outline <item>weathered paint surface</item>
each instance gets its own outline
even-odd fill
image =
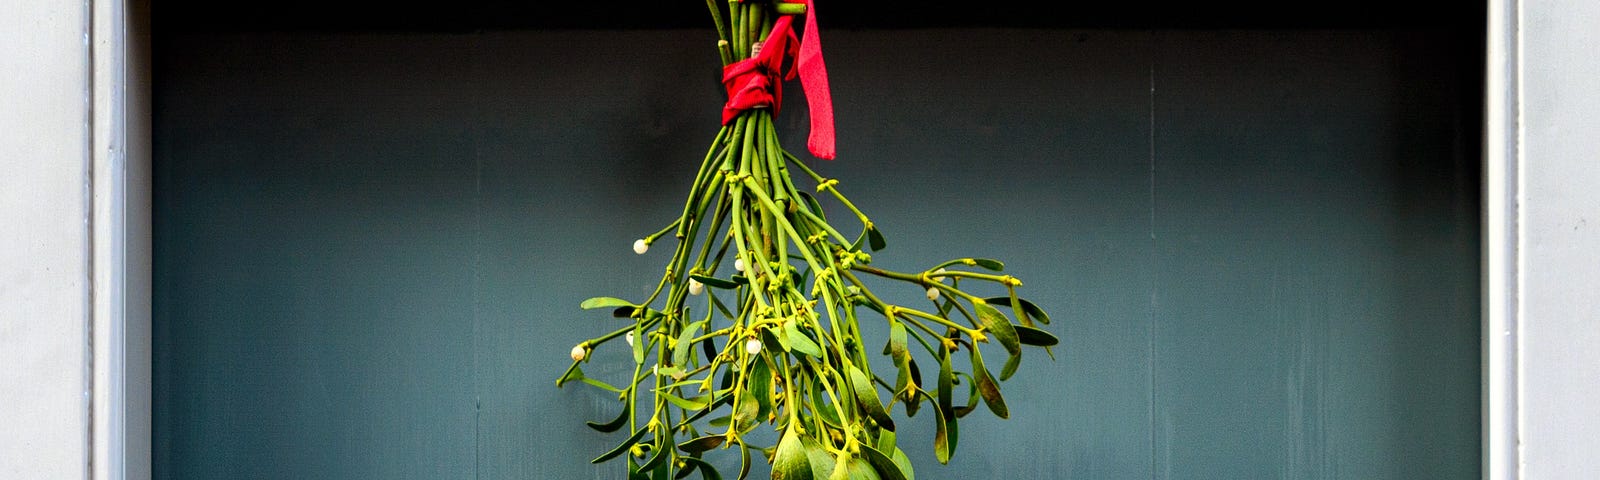
[[[891,244],[874,262],[903,270],[956,255],[1001,257],[1056,319],[1057,362],[1033,355],[1005,388],[1013,420],[969,417],[953,464],[937,467],[927,443],[906,450],[928,478],[1475,478],[1479,468],[1477,64],[1439,33],[1351,32],[1075,32],[1040,30],[834,31],[827,39],[839,122],[841,159],[819,165],[885,228]],[[720,98],[703,32],[566,32],[454,35],[200,35],[168,38],[157,46],[156,139],[155,460],[157,478],[614,478],[620,465],[589,466],[586,460],[620,439],[591,432],[579,419],[613,416],[614,403],[596,390],[552,388],[572,344],[615,324],[575,308],[588,295],[646,295],[665,254],[633,255],[630,242],[672,215],[713,130]],[[604,351],[585,371],[601,375],[622,372],[627,355]],[[901,439],[931,439],[931,419],[905,421]],[[799,111],[787,113],[790,145],[803,140]]]

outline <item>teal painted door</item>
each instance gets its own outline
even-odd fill
[[[819,163],[890,236],[876,263],[905,270],[954,256],[1001,257],[1056,320],[1057,361],[1031,358],[1005,387],[1013,419],[970,417],[951,465],[933,462],[931,419],[903,421],[902,441],[922,478],[1398,479],[1479,477],[1478,62],[1462,39],[1438,32],[1185,32],[956,29],[830,32],[827,46],[840,132],[840,160]],[[607,320],[576,309],[589,295],[646,295],[665,256],[632,254],[629,244],[671,217],[715,128],[721,96],[705,31],[549,31],[464,34],[189,34],[164,36],[156,49],[155,468],[157,478],[620,478],[619,465],[590,466],[588,460],[621,439],[582,426],[614,412],[607,394],[552,386],[573,343],[603,331]],[[803,144],[803,108],[783,112],[789,146]],[[590,374],[620,373],[626,359],[597,357]]]

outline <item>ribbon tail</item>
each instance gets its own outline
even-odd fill
[[[808,141],[808,149],[815,157],[830,160],[836,158],[834,119],[831,96],[826,68],[821,51],[815,6],[811,0],[806,0],[807,8],[807,19],[796,62],[796,66],[808,104],[811,126]]]

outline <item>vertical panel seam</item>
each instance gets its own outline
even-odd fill
[[[481,426],[482,392],[480,335],[481,331],[482,291],[483,221],[483,187],[482,128],[480,122],[471,122],[472,150],[474,161],[473,225],[472,259],[472,318],[473,322],[472,343],[474,402],[473,435],[473,479],[481,478],[482,460],[481,456],[482,438]],[[480,78],[480,33],[472,36],[468,46],[470,58],[470,79]],[[482,90],[469,79],[472,90],[471,107],[476,118],[482,118]]]
[[[1157,52],[1156,41],[1159,33],[1151,30],[1151,41],[1150,62],[1148,72],[1149,89],[1148,96],[1148,111],[1149,195],[1149,238],[1148,266],[1150,274],[1148,330],[1149,334],[1147,338],[1149,399],[1147,409],[1147,422],[1149,430],[1150,465],[1151,479],[1158,477],[1157,431],[1156,413],[1157,399],[1156,389],[1157,335],[1158,330],[1157,313],[1157,281],[1156,206],[1156,162],[1155,133],[1156,119],[1155,104],[1156,84],[1155,73]]]
[[[83,420],[83,478],[93,479],[95,442],[94,393],[95,371],[94,347],[96,306],[95,203],[94,199],[95,119],[96,113],[94,103],[96,87],[95,77],[94,26],[94,0],[83,0],[80,5],[82,12],[81,32],[84,87],[83,94],[84,116],[81,120],[86,127],[82,139],[82,185],[83,219],[81,236],[83,252],[83,297],[84,307],[82,345],[83,349],[82,386],[80,410]]]

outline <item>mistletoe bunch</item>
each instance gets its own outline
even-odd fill
[[[625,456],[630,478],[678,479],[697,471],[706,479],[721,476],[702,456],[713,449],[737,448],[742,458],[739,479],[748,476],[753,451],[771,462],[773,479],[913,479],[911,465],[895,438],[896,423],[889,413],[899,404],[910,418],[927,402],[937,429],[933,447],[938,461],[947,463],[957,444],[957,419],[975,410],[980,400],[999,418],[1009,414],[996,377],[988,369],[980,346],[998,344],[1007,356],[997,378],[1004,381],[1017,370],[1025,346],[1051,347],[1058,340],[1037,326],[1050,323],[1047,313],[1015,293],[1022,282],[1002,272],[1001,261],[967,258],[946,261],[919,272],[897,272],[871,266],[872,255],[886,244],[878,227],[839,190],[839,181],[822,177],[780,146],[772,120],[778,103],[773,101],[726,111],[725,122],[704,159],[678,219],[633,245],[639,255],[670,235],[676,249],[653,293],[640,302],[601,296],[584,301],[581,308],[607,310],[629,324],[573,347],[573,364],[556,383],[583,382],[616,394],[623,411],[612,421],[588,423],[599,432],[629,431],[625,441],[594,459],[595,464]],[[724,8],[708,0],[720,39],[718,45],[726,71],[735,72],[753,63],[768,63],[761,75],[781,83],[785,65],[772,65],[760,49],[790,42],[787,16],[805,12],[807,4],[734,1]],[[580,367],[595,349],[621,338],[633,355],[634,373],[618,385],[586,376]],[[922,309],[883,301],[862,279],[863,275],[898,281],[924,292],[929,304]],[[861,233],[851,240],[830,223],[812,191],[842,204],[860,225]],[[860,332],[860,321],[886,321],[889,338],[870,342]],[[755,446],[751,433],[765,425],[777,431],[777,445]],[[874,353],[888,356],[896,371],[887,375],[875,374],[868,361]],[[925,383],[913,343],[928,355],[919,362],[938,365],[933,384]],[[971,286],[987,284],[1007,295],[984,298],[971,292]],[[791,166],[809,180],[801,189],[790,176]],[[966,391],[965,403],[956,403],[958,385]],[[743,86],[730,79],[730,96]]]

